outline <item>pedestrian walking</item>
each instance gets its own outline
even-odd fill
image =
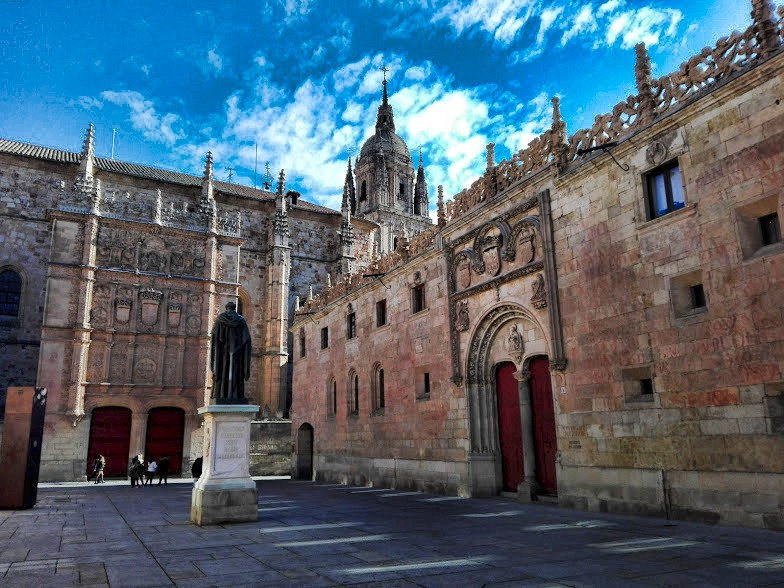
[[[104,483],[104,471],[106,464],[106,460],[104,456],[99,453],[95,458],[93,462],[93,471],[95,478],[95,484]]]

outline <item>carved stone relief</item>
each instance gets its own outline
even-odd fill
[[[157,366],[155,361],[149,358],[142,358],[135,363],[134,370],[134,383],[155,383],[155,378],[157,370]]]
[[[455,323],[457,330],[462,332],[467,331],[470,325],[470,321],[468,305],[467,301],[463,300],[458,302],[457,309],[457,315]]]
[[[140,303],[140,325],[143,330],[149,330],[157,324],[159,319],[161,302],[164,293],[153,289],[144,289],[139,293]]]
[[[543,274],[539,274],[534,282],[532,289],[533,293],[532,297],[530,301],[533,307],[537,309],[542,309],[547,307],[547,296]]]

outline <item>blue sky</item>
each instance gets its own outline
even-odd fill
[[[743,30],[750,24],[750,0],[281,0],[215,2],[43,1],[0,0],[0,137],[78,151],[89,121],[96,125],[97,155],[109,157],[116,128],[115,158],[200,175],[207,150],[214,152],[217,178],[240,183],[253,186],[256,160],[260,176],[269,161],[273,174],[285,167],[288,187],[301,191],[305,199],[338,208],[348,156],[354,156],[372,131],[381,94],[382,66],[386,65],[397,130],[414,154],[422,149],[433,208],[438,184],[443,184],[448,199],[484,171],[486,143],[496,142],[497,160],[507,158],[551,124],[551,97],[558,94],[569,134],[591,124],[595,115],[610,111],[614,104],[634,92],[634,43],[645,41],[650,51],[655,77],[676,70],[681,62],[734,29]]]

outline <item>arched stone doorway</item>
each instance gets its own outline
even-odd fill
[[[471,452],[469,456],[472,495],[496,495],[501,491],[516,491],[521,499],[527,500],[540,493],[554,494],[557,486],[555,478],[556,437],[552,393],[547,357],[548,347],[544,332],[535,317],[523,308],[513,304],[504,304],[491,309],[478,324],[472,336],[467,356],[466,383],[469,406]]]
[[[86,468],[87,477],[92,475],[92,463],[97,454],[101,454],[106,458],[105,477],[118,477],[126,475],[129,462],[129,454],[132,412],[128,407],[97,407],[92,411]]]
[[[158,407],[150,410],[147,422],[147,427],[145,447],[145,457],[153,456],[158,460],[164,457],[169,457],[169,474],[176,475],[181,473],[183,452],[185,414],[182,409],[174,407]]]
[[[297,434],[296,476],[298,479],[313,480],[313,447],[314,431],[312,425],[305,423],[299,427]]]

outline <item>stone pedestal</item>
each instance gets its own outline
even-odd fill
[[[256,521],[258,517],[258,501],[256,485],[249,473],[251,419],[260,408],[256,405],[211,405],[197,409],[204,420],[203,471],[192,492],[191,521],[199,525]]]

